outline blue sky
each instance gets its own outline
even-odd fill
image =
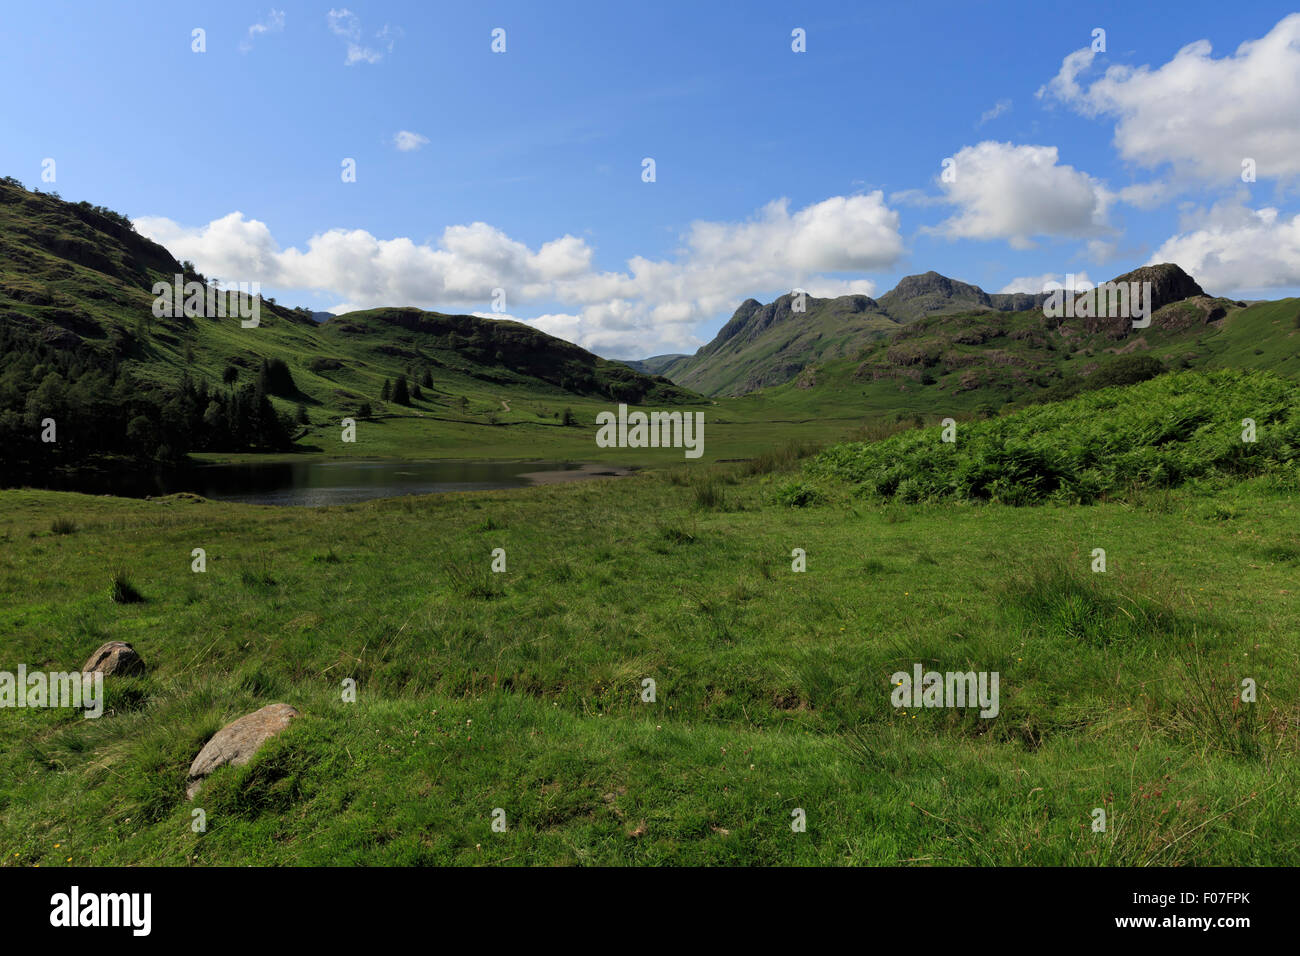
[[[27,3],[6,8],[0,47],[0,175],[127,212],[143,232],[223,281],[258,281],[282,302],[321,310],[405,304],[519,318],[613,358],[692,350],[709,339],[744,297],[768,300],[795,287],[817,294],[886,293],[902,275],[931,269],[998,291],[1081,273],[1098,282],[1149,261],[1177,260],[1212,293],[1277,298],[1300,289],[1300,19],[1283,4],[981,3],[393,3]],[[505,53],[491,51],[493,28],[505,29]],[[792,51],[793,29],[806,30],[806,52]],[[342,161],[356,160],[356,182],[343,182]],[[55,160],[55,182],[41,182],[43,160]],[[1105,52],[1092,52],[1094,28],[1105,29]],[[193,29],[204,29],[206,52],[192,51]],[[643,182],[644,158],[655,159],[655,182]],[[1242,182],[1244,159],[1255,160],[1255,182]],[[944,158],[953,158],[954,181],[942,180]],[[504,312],[492,310],[495,289],[504,289]]]

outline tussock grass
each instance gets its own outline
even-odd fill
[[[128,573],[125,569],[118,569],[111,573],[108,591],[109,597],[114,603],[123,604],[141,603],[145,601],[144,597],[135,586]]]
[[[501,597],[503,593],[502,574],[494,572],[482,562],[458,562],[444,561],[442,568],[452,594],[462,599],[478,601],[488,601]]]
[[[1167,645],[1188,639],[1195,632],[1195,623],[1177,612],[1170,604],[1149,596],[1151,585],[1147,585],[1147,593],[1121,592],[1109,583],[1113,575],[1091,572],[1086,562],[1076,559],[1073,565],[1057,557],[1038,564],[1008,580],[1003,586],[1003,599],[1012,619],[1020,629],[1050,639],[1102,647],[1117,643],[1148,645],[1158,641]]]
[[[807,441],[791,440],[776,448],[764,451],[747,462],[742,470],[744,475],[761,475],[794,470],[800,462],[814,454],[821,448],[821,444]]]

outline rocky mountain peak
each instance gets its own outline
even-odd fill
[[[1155,311],[1165,305],[1195,296],[1205,295],[1204,291],[1195,280],[1176,264],[1170,263],[1144,266],[1115,278],[1113,282],[1118,283],[1151,282],[1151,310]]]

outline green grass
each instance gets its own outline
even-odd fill
[[[823,502],[792,509],[778,500],[798,461],[757,477],[728,465],[516,491],[396,499],[328,509],[261,508],[172,498],[146,502],[31,491],[0,491],[0,669],[74,668],[105,639],[129,640],[148,662],[147,676],[109,680],[103,719],[40,710],[0,710],[0,847],[8,864],[635,864],[1295,864],[1300,852],[1294,825],[1300,658],[1295,640],[1300,504],[1265,477],[1207,496],[1191,489],[1090,507],[862,503],[832,484]],[[217,771],[193,805],[184,800],[184,773],[206,739],[227,721],[278,700],[305,715],[246,767]],[[936,670],[998,670],[1002,713],[990,722],[965,711],[893,709],[888,676],[917,662]],[[101,584],[104,567],[124,568],[148,602],[114,604]],[[55,517],[76,514],[76,535],[49,535]],[[1244,677],[1258,682],[1258,704],[1234,701]],[[190,572],[192,548],[207,549],[208,573]],[[1107,574],[1089,572],[1094,547],[1107,549]],[[206,810],[208,832],[191,832],[192,807]],[[507,550],[507,573],[489,571],[495,547]],[[1106,834],[1089,829],[1095,807],[1108,811]],[[791,572],[791,549],[806,550],[807,572]],[[793,809],[807,812],[807,833],[790,831]],[[341,701],[344,678],[357,680],[357,703]],[[640,700],[645,677],[657,682],[656,703]],[[493,809],[506,810],[507,832],[491,831]]]
[[[1300,385],[1266,372],[1221,371],[1168,374],[1132,386],[1101,389],[1066,401],[1031,407],[1006,417],[958,424],[954,442],[943,441],[941,428],[914,429],[878,442],[839,444],[809,463],[808,473],[851,480],[864,495],[909,501],[990,500],[1019,505],[1049,500],[1086,503],[1143,489],[1173,487],[1195,480],[1230,482],[1240,476],[1269,473],[1294,486],[1300,454]],[[1254,441],[1243,441],[1243,421],[1255,422]]]

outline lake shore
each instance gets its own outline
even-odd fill
[[[587,462],[577,469],[557,470],[544,470],[522,473],[518,477],[529,480],[531,485],[548,485],[604,477],[627,477],[636,473],[636,469],[616,466],[601,463]]]

